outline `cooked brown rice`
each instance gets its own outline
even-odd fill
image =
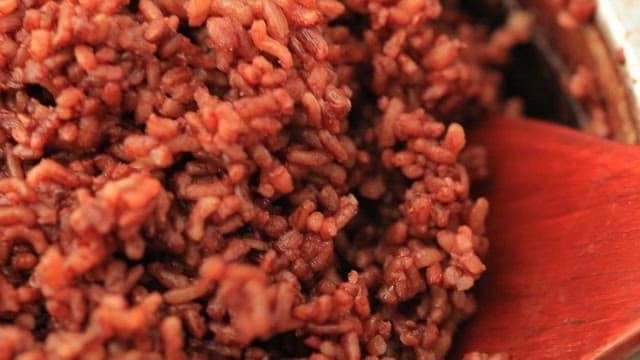
[[[104,359],[309,358],[314,359],[441,358],[449,351],[456,326],[476,309],[470,290],[485,268],[481,260],[489,245],[483,233],[488,201],[470,198],[470,182],[484,173],[482,150],[467,148],[461,121],[500,111],[498,66],[504,62],[512,45],[527,40],[530,17],[517,13],[493,33],[469,21],[454,3],[425,0],[0,0],[0,177],[0,359]]]

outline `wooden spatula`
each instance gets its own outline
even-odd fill
[[[571,129],[531,120],[499,118],[484,123],[470,134],[470,143],[480,143],[488,148],[491,176],[487,185],[491,208],[488,228],[491,246],[487,261],[488,270],[477,287],[479,311],[463,328],[457,339],[454,359],[468,351],[507,352],[515,359],[622,359],[640,349],[640,147],[627,146],[591,137]]]

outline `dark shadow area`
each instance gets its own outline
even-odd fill
[[[273,336],[267,341],[255,341],[252,345],[269,350],[270,358],[275,359],[297,359],[309,357],[312,353],[312,349],[305,345],[302,339],[296,336],[294,331],[283,333]]]
[[[503,95],[507,97],[517,96],[524,100],[526,116],[550,120],[577,128],[577,120],[560,81],[543,54],[535,45],[530,43],[514,47],[510,63],[504,68]]]
[[[564,92],[562,84],[549,60],[543,52],[533,43],[529,43],[517,46],[512,50],[510,62],[503,68],[503,78],[502,94],[503,98],[518,97],[524,101],[524,111],[526,116],[552,121],[574,127],[578,127],[578,122],[568,98]],[[502,0],[459,0],[461,4],[475,22],[485,25],[490,29],[495,29],[504,23],[507,11],[502,4]]]
[[[56,104],[54,96],[45,88],[38,84],[25,84],[25,90],[28,96],[37,100],[44,106],[55,106]]]

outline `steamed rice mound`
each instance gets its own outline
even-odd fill
[[[527,39],[530,18],[518,12],[492,33],[470,22],[452,0],[443,6],[436,0],[0,0],[0,343],[0,359],[107,359],[309,358],[313,359],[444,358],[457,325],[476,310],[469,290],[485,269],[482,260],[489,244],[483,234],[488,201],[470,198],[470,182],[486,173],[482,149],[465,148],[465,134],[459,122],[503,111],[498,92],[500,77],[495,69],[506,60],[510,47]]]

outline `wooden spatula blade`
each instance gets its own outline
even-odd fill
[[[457,339],[456,350],[458,355],[467,351],[508,352],[516,359],[579,359],[606,358],[616,359],[640,349],[640,217],[640,148],[622,145],[591,137],[573,130],[537,121],[500,118],[491,120],[470,134],[470,142],[483,144],[488,149],[491,174],[489,189],[491,208],[488,229],[491,245],[487,262],[488,270],[478,285],[479,312],[463,329]]]

